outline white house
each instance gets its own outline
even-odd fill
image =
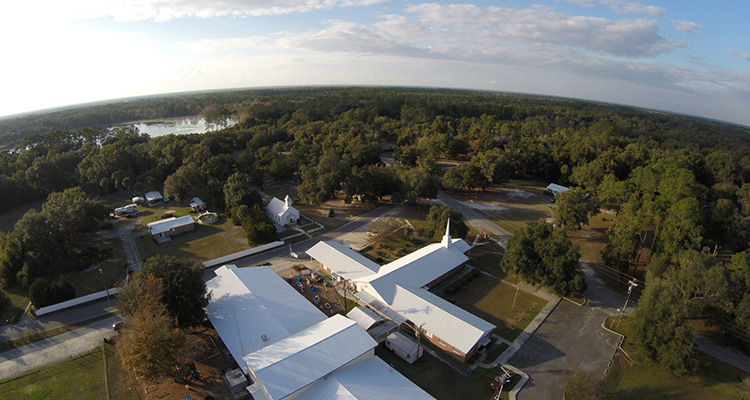
[[[320,242],[306,252],[323,265],[324,269],[340,280],[347,281],[350,287],[356,287],[356,296],[398,324],[406,323],[416,330],[421,330],[424,337],[459,360],[466,360],[480,346],[488,342],[488,338],[495,326],[475,316],[429,292],[430,289],[460,272],[468,258],[465,254],[471,247],[461,239],[452,239],[450,235],[450,222],[448,222],[445,235],[440,243],[433,243],[383,266],[379,266],[345,246],[335,242]]]
[[[207,282],[207,288],[213,293],[206,312],[218,334],[249,381],[245,390],[256,400],[301,399],[431,399],[429,395],[375,356],[374,349],[377,344],[356,322],[338,314],[329,318],[268,267],[239,268],[226,264],[215,271],[217,276]]]
[[[266,213],[268,217],[276,223],[282,226],[292,225],[297,223],[299,219],[299,211],[293,207],[291,198],[287,195],[283,201],[280,200],[274,197],[266,207]]]

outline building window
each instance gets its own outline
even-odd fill
[[[423,330],[423,334],[427,337],[429,338],[433,338],[433,336],[430,332]]]
[[[455,348],[453,348],[452,351],[456,354],[460,356],[463,356],[463,353]]]
[[[446,342],[441,339],[438,339],[439,344],[443,346],[446,346],[447,348],[448,344]]]

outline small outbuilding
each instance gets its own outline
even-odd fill
[[[190,201],[189,205],[192,210],[196,212],[202,211],[206,209],[207,206],[205,202],[203,202],[200,198],[196,197],[195,197]]]
[[[555,197],[559,194],[568,190],[570,188],[553,183],[550,183],[546,188],[546,192],[554,197]]]
[[[299,221],[299,211],[293,207],[291,198],[287,195],[283,201],[280,200],[274,197],[266,207],[266,215],[277,224],[283,226],[295,224]]]
[[[135,204],[142,204],[146,201],[144,197],[140,196],[134,196],[136,197],[132,197],[131,201]]]
[[[164,202],[164,199],[160,192],[156,191],[151,191],[146,193],[145,192],[144,198],[145,197],[146,202],[150,205],[160,204]]]
[[[194,220],[190,215],[177,218],[173,217],[149,223],[147,225],[149,229],[149,233],[157,242],[161,243],[169,239],[163,239],[182,233],[194,230]]]
[[[423,352],[423,348],[415,342],[410,339],[406,336],[399,332],[394,332],[389,334],[385,341],[386,347],[395,353],[400,357],[411,364],[422,356]]]

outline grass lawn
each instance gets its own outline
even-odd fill
[[[589,224],[585,226],[582,230],[574,231],[570,231],[565,233],[571,242],[579,247],[582,262],[602,263],[601,251],[606,247],[608,239],[606,232],[608,228],[612,226],[612,221],[603,219],[603,214],[601,213],[589,219]]]
[[[536,316],[546,304],[546,301],[522,290],[518,290],[518,294],[514,306],[513,301],[516,294],[516,289],[512,286],[489,277],[481,275],[471,281],[457,292],[450,295],[439,294],[449,300],[455,300],[455,304],[465,310],[497,326],[496,333],[512,342]]]
[[[215,224],[203,224],[195,223],[195,230],[174,236],[170,242],[162,244],[156,244],[148,235],[137,238],[136,243],[141,257],[144,261],[149,257],[159,254],[171,255],[180,258],[187,258],[195,261],[202,262],[241,251],[249,248],[245,234],[241,227],[233,225],[223,214],[219,214],[219,221]]]
[[[106,398],[105,392],[103,355],[101,347],[97,347],[96,349],[86,354],[46,367],[30,372],[19,377],[0,382],[0,398],[19,400],[28,399],[32,400],[51,399],[89,399],[96,400]]]
[[[710,399],[715,400],[749,398],[750,394],[750,375],[701,352],[700,359],[701,367],[697,374],[681,378],[675,378],[655,368],[639,364],[631,366],[619,356],[607,377],[601,389],[604,399],[632,399],[653,400],[670,399]]]
[[[425,352],[423,356],[411,365],[386,348],[383,343],[376,348],[376,354],[400,373],[437,399],[492,399],[495,393],[490,387],[490,382],[501,371],[499,366],[492,370],[478,368],[467,376],[461,373]],[[520,377],[516,375],[513,381],[504,388],[502,399],[508,399],[507,391],[513,387]]]
[[[69,273],[67,277],[70,282],[75,288],[77,297],[97,292],[104,290],[103,284],[108,288],[114,287],[117,284],[125,279],[126,271],[128,265],[121,240],[118,237],[100,242],[113,250],[112,256],[99,265],[102,271],[102,273],[96,268],[80,272]],[[102,281],[103,277],[104,283]]]
[[[472,248],[468,254],[470,257],[468,264],[492,275],[501,279],[506,279],[511,280],[517,278],[513,276],[509,276],[501,269],[500,264],[505,250],[495,242],[490,241],[489,243]]]

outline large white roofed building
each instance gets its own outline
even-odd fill
[[[450,220],[441,242],[430,244],[414,252],[381,267],[345,246],[335,242],[319,242],[307,253],[323,264],[324,268],[337,276],[351,281],[358,291],[357,297],[398,324],[406,322],[415,330],[421,330],[425,337],[460,360],[466,360],[480,344],[486,341],[495,326],[427,291],[461,271],[468,258],[465,254],[471,247],[464,241],[450,237]]]
[[[212,293],[212,298],[207,307],[207,315],[237,363],[251,381],[246,389],[256,400],[293,398],[310,399],[328,398],[337,399],[432,398],[397,372],[383,370],[385,364],[373,355],[377,344],[357,323],[341,315],[328,318],[268,267],[240,268],[230,265],[220,267],[215,271],[216,277],[208,281],[207,287]]]

